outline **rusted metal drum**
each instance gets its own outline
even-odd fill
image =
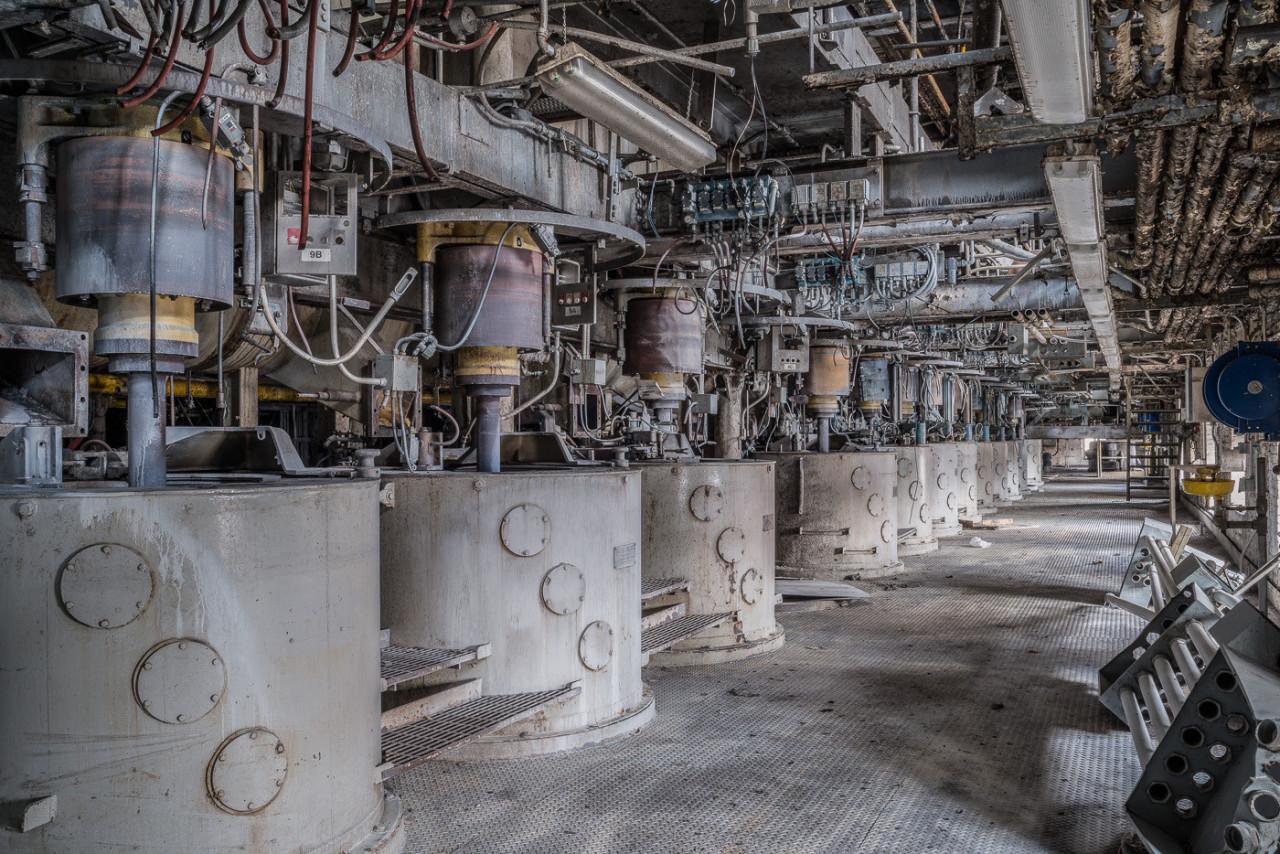
[[[982,518],[979,506],[979,491],[981,487],[977,474],[978,464],[978,443],[970,441],[954,443],[957,453],[957,494],[959,502],[958,514],[959,520],[978,521]]]
[[[632,296],[626,301],[625,356],[623,370],[627,375],[668,373],[695,374],[701,372],[703,363],[703,320],[699,303],[687,295]]]
[[[780,575],[841,581],[852,576],[867,578],[891,574],[903,569],[898,557],[898,505],[896,495],[896,458],[892,452],[856,452],[816,453],[795,452],[758,455],[777,464],[776,495],[778,533],[776,549]]]
[[[72,488],[0,490],[0,541],[6,546],[0,616],[0,802],[31,811],[36,826],[24,834],[0,829],[5,851],[20,854],[96,854],[103,851],[216,854],[232,851],[395,854],[405,847],[399,800],[384,797],[377,773],[380,752],[377,480],[322,480],[263,484],[172,486],[160,489]],[[43,810],[40,801],[55,796],[57,809]]]
[[[900,529],[914,529],[913,533],[903,536],[899,541],[899,554],[904,556],[921,554],[938,549],[938,542],[933,530],[933,518],[932,503],[935,489],[932,477],[933,461],[929,445],[901,447],[896,450],[898,483],[897,494]]]
[[[508,727],[451,750],[447,758],[509,758],[543,754],[596,744],[636,731],[654,717],[653,699],[641,681],[641,627],[640,474],[633,471],[565,469],[385,476],[384,482],[395,487],[395,506],[382,511],[382,623],[395,645],[445,650],[489,643],[492,654],[468,668],[468,675],[480,679],[484,694],[505,695],[558,690],[577,683],[581,692]]]
[[[537,251],[506,246],[502,248],[494,268],[496,247],[491,245],[454,245],[437,249],[435,288],[436,335],[443,344],[454,345],[462,339],[481,300],[492,269],[493,277],[474,327],[466,339],[467,347],[513,347],[539,351],[543,346],[543,255]]]
[[[651,663],[662,665],[710,664],[740,659],[781,648],[786,637],[774,617],[775,546],[774,463],[756,461],[707,461],[691,463],[654,462],[633,467],[642,474],[642,564],[644,578],[655,581],[676,578],[687,582],[687,614],[733,614],[732,619],[677,643],[669,650],[651,655]]]
[[[149,294],[151,257],[150,220],[154,141],[147,137],[87,137],[64,142],[57,147],[57,298],[65,302],[90,302],[99,295]],[[226,308],[232,303],[234,284],[234,174],[229,158],[215,154],[206,208],[203,203],[209,149],[174,141],[160,140],[155,223],[156,292],[162,295],[196,298],[206,308]],[[202,224],[202,206],[207,217]]]
[[[960,533],[959,511],[960,507],[958,468],[959,449],[955,443],[941,443],[927,446],[932,456],[933,497],[930,504],[933,514],[933,530],[935,537],[950,537]]]

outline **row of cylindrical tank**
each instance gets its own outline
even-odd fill
[[[579,687],[571,698],[462,748],[470,756],[521,756],[591,744],[637,730],[655,711],[642,680],[642,586],[683,578],[690,612],[726,618],[663,653],[665,664],[716,662],[778,648],[785,637],[774,617],[775,562],[815,577],[894,570],[902,545],[921,549],[1038,483],[1039,443],[959,443],[861,453],[777,454],[758,461],[658,462],[621,469],[534,469],[501,473],[395,473],[375,479],[176,484],[161,489],[13,488],[1,492],[0,535],[9,546],[0,622],[0,799],[21,814],[29,832],[8,834],[9,851],[74,853],[109,848],[188,851],[399,852],[404,844],[399,802],[380,783],[379,629],[389,629],[393,645],[452,650],[487,643],[492,653],[471,669],[489,695]]]

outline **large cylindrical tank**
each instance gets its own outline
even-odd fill
[[[651,655],[650,662],[662,665],[711,664],[748,657],[781,648],[786,638],[774,615],[775,529],[774,463],[758,461],[709,461],[690,463],[655,462],[634,467],[642,476],[641,566],[644,578],[658,579],[681,578],[688,583],[688,614],[735,614],[734,618],[679,642],[669,650]]]
[[[383,481],[395,488],[395,505],[382,513],[382,623],[395,645],[450,649],[489,643],[492,655],[468,668],[468,675],[480,678],[484,694],[505,695],[554,690],[579,681],[582,692],[510,727],[450,751],[449,758],[513,758],[581,747],[633,732],[653,718],[653,702],[641,680],[641,580],[640,525],[641,475],[635,471],[554,469],[478,473],[389,474]]]
[[[851,352],[849,346],[836,343],[813,344],[810,348],[810,364],[804,380],[805,393],[811,397],[848,397],[851,389]]]
[[[993,442],[996,475],[999,479],[998,488],[999,502],[1006,503],[1021,500],[1022,494],[1019,488],[1017,471],[1018,465],[1017,442],[1010,440]]]
[[[13,806],[56,795],[56,818],[27,834],[3,832],[7,851],[23,854],[86,854],[106,851],[223,853],[228,852],[399,852],[404,846],[398,801],[385,799],[375,771],[380,762],[377,482],[325,481],[132,489],[6,490],[0,493],[0,540],[5,544],[0,629],[0,800]]]
[[[780,575],[837,580],[855,576],[866,578],[895,573],[903,567],[898,558],[898,506],[894,492],[896,484],[895,455],[891,452],[808,453],[796,452],[759,455],[776,463],[777,550]]]
[[[933,530],[933,518],[932,501],[934,492],[932,475],[933,461],[929,446],[922,445],[896,448],[898,523],[900,529],[914,529],[913,533],[900,537],[898,555],[907,556],[929,552],[938,549],[938,542]]]
[[[1023,473],[1023,492],[1037,492],[1043,490],[1042,440],[1036,439],[1023,439],[1018,442],[1020,466]]]
[[[932,456],[933,497],[930,505],[933,513],[933,532],[935,537],[946,537],[958,535],[962,529],[959,520],[960,500],[959,496],[960,486],[958,475],[958,446],[954,443],[941,443],[927,446]]]
[[[988,441],[980,441],[975,443],[977,448],[977,480],[979,508],[982,513],[992,512],[1000,506],[1000,477],[997,473],[996,464],[995,443]]]
[[[955,443],[957,454],[957,492],[959,501],[958,518],[962,520],[977,521],[981,518],[979,503],[979,491],[981,487],[977,472],[978,466],[978,443],[969,441]]]
[[[436,334],[441,342],[452,345],[462,340],[474,316],[476,321],[465,341],[467,347],[511,347],[539,351],[543,346],[543,254],[532,246],[525,248],[505,244],[499,253],[498,245],[446,245],[436,250],[435,298]]]
[[[626,300],[624,337],[625,345],[625,360],[623,370],[627,375],[648,374],[697,374],[703,370],[703,321],[700,303],[688,294],[673,289],[671,293],[648,296],[632,296]]]
[[[149,294],[151,279],[151,196],[153,164],[158,164],[155,227],[155,281],[157,294],[206,301],[222,309],[232,302],[234,282],[233,170],[229,158],[215,155],[205,203],[208,149],[167,139],[155,143],[148,133],[143,136],[92,136],[66,141],[58,146],[57,234],[70,237],[57,242],[57,297],[64,301],[89,301],[101,295]]]

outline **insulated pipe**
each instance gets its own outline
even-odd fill
[[[1181,6],[1180,0],[1144,0],[1137,9],[1144,22],[1142,33],[1142,51],[1140,55],[1140,75],[1143,86],[1151,95],[1163,95],[1172,92],[1174,80],[1174,72]]]
[[[1169,659],[1164,656],[1154,656],[1153,661],[1154,668],[1162,688],[1172,716],[1176,717],[1186,698],[1186,694]]]
[[[1138,131],[1136,138],[1136,152],[1138,164],[1137,185],[1135,196],[1135,207],[1134,244],[1131,256],[1132,266],[1137,269],[1144,269],[1150,266],[1153,260],[1155,220],[1160,178],[1163,170],[1165,139],[1165,132],[1161,130]],[[1140,280],[1140,296],[1146,297],[1146,281]]]
[[[1157,294],[1162,293],[1169,272],[1170,260],[1179,236],[1179,224],[1187,190],[1187,179],[1194,158],[1198,130],[1195,125],[1185,125],[1177,128],[1170,134],[1159,213],[1158,233],[1155,245],[1151,273],[1151,285]]]
[[[1234,127],[1220,115],[1220,121],[1208,127],[1200,140],[1196,158],[1194,177],[1187,197],[1180,227],[1183,237],[1174,249],[1170,289],[1174,293],[1180,293],[1185,285],[1191,253],[1196,247],[1196,241],[1191,238],[1202,233],[1202,226],[1209,203],[1219,190],[1218,182],[1227,144],[1233,135]],[[1227,110],[1229,102],[1223,101],[1220,105],[1220,112]]]
[[[1227,0],[1193,0],[1185,15],[1185,28],[1182,45],[1182,57],[1177,80],[1179,91],[1189,94],[1198,94],[1211,88],[1214,66],[1222,51],[1228,8]]]
[[[1218,643],[1198,620],[1187,621],[1185,627],[1187,633],[1200,655],[1201,659],[1207,663],[1217,654],[1220,648]]]
[[[1154,752],[1155,747],[1145,723],[1134,691],[1127,687],[1121,689],[1120,696],[1125,718],[1131,734],[1140,763],[1144,766],[1149,762]]]
[[[1137,675],[1137,680],[1150,718],[1156,741],[1163,739],[1171,726],[1171,722],[1168,712],[1161,699],[1155,677],[1149,671],[1140,671]]]
[[[817,419],[817,432],[818,450],[822,453],[828,453],[830,450],[830,417],[821,417]]]
[[[1179,638],[1170,641],[1170,647],[1178,664],[1178,668],[1186,679],[1189,687],[1194,685],[1200,679],[1202,672],[1194,659],[1186,639]]]

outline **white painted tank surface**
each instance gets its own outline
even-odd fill
[[[854,577],[869,578],[901,571],[897,545],[898,516],[896,458],[893,452],[843,452],[823,453],[794,452],[760,455],[777,463],[776,498],[778,533],[777,539],[779,575],[836,580]]]
[[[382,513],[382,624],[394,645],[450,649],[490,643],[492,655],[468,668],[467,676],[481,678],[483,693],[504,695],[555,690],[578,682],[581,692],[509,727],[449,751],[448,758],[506,758],[542,754],[594,744],[638,730],[653,717],[653,701],[641,680],[641,625],[640,472],[622,469],[511,469],[498,473],[435,473],[386,475],[383,482],[394,487],[396,504]]]
[[[958,472],[959,449],[955,443],[940,443],[927,446],[932,456],[932,468],[933,498],[930,504],[933,514],[933,532],[936,537],[948,537],[957,535],[962,531],[959,519],[960,500],[959,496],[960,486]]]
[[[677,643],[669,650],[651,655],[650,662],[660,665],[708,664],[740,659],[781,648],[786,638],[774,615],[775,540],[776,530],[775,463],[760,461],[703,461],[687,463],[655,462],[633,467],[643,476],[641,546],[643,577],[650,579],[684,579],[688,584],[688,614],[734,613],[734,618]]]
[[[0,635],[0,801],[43,823],[23,834],[0,830],[5,851],[20,854],[86,854],[117,850],[166,854],[400,852],[404,845],[399,800],[385,797],[374,771],[380,762],[377,481],[324,479],[255,484],[172,486],[160,489],[94,488],[7,488],[0,492],[0,542],[4,543]]]

